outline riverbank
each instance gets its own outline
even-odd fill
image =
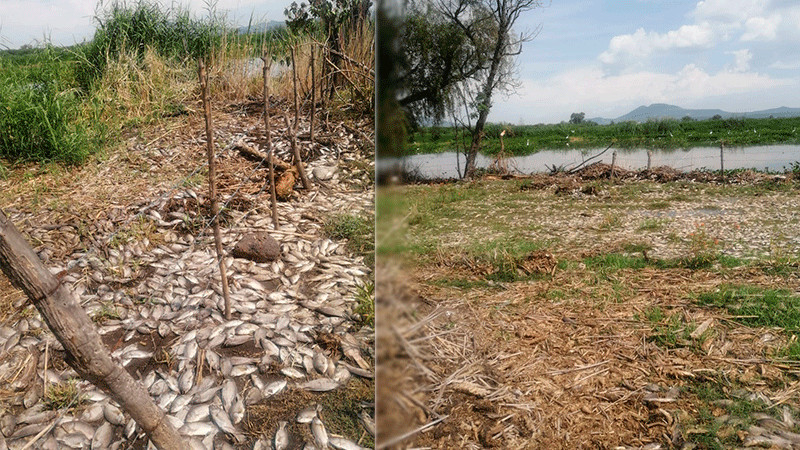
[[[395,186],[378,190],[378,260],[393,265],[379,285],[394,295],[380,295],[379,322],[396,324],[396,332],[378,333],[381,380],[396,380],[390,395],[407,400],[405,408],[393,412],[382,382],[378,389],[381,425],[399,424],[397,433],[430,423],[427,431],[404,441],[405,445],[438,447],[449,441],[464,447],[541,448],[640,448],[648,444],[665,448],[728,448],[757,445],[785,445],[800,434],[800,352],[799,341],[800,244],[794,231],[800,222],[797,180],[766,175],[726,182],[681,179],[657,181],[621,177],[611,180],[599,173],[596,178],[545,174],[525,180],[484,180],[446,184]]]
[[[719,146],[721,142],[728,146],[742,146],[788,144],[800,144],[800,117],[791,118],[755,119],[693,120],[681,121],[670,119],[640,123],[628,122],[606,125],[598,125],[591,123],[576,124],[504,125],[490,124],[486,128],[481,152],[490,156],[500,152],[500,133],[505,130],[504,142],[506,154],[514,156],[528,155],[546,149],[589,148],[605,147],[613,143],[615,147],[626,148],[675,149],[700,146]],[[407,148],[408,154],[425,154],[452,151],[468,140],[449,127],[425,127],[410,136]]]

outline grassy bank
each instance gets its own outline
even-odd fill
[[[492,124],[487,127],[482,151],[486,154],[497,154],[500,150],[499,134],[506,129],[505,144],[506,152],[516,156],[531,154],[543,149],[576,148],[591,148],[604,147],[614,142],[618,148],[685,148],[697,146],[717,146],[722,142],[730,146],[740,146],[800,143],[800,117],[794,118],[739,119],[705,120],[700,121],[668,119],[641,123],[625,122],[607,125],[585,124],[569,124],[527,125],[521,126]],[[457,135],[453,128],[446,127],[426,127],[411,135],[407,147],[410,154],[437,153],[454,150],[465,138]]]
[[[681,436],[681,445],[712,449],[733,448],[752,443],[751,424],[771,423],[796,433],[800,428],[791,418],[800,413],[796,395],[782,396],[796,384],[800,358],[797,284],[800,247],[793,230],[798,226],[798,181],[774,182],[771,177],[735,185],[681,181],[672,182],[583,180],[571,189],[559,189],[558,178],[542,176],[535,189],[519,180],[379,187],[377,207],[378,260],[397,260],[401,281],[414,287],[418,305],[409,308],[425,329],[413,343],[437,339],[431,346],[416,345],[413,354],[426,375],[413,389],[434,394],[416,399],[439,415],[457,415],[458,419],[438,425],[429,436],[420,436],[413,445],[435,448],[443,442],[467,442],[504,448],[580,446],[591,441],[593,447],[674,445],[673,436]],[[462,423],[473,423],[476,429],[490,429],[492,434],[474,436],[458,427]],[[513,416],[506,434],[494,428],[497,416]],[[513,402],[503,405],[486,400],[513,391]]]
[[[212,100],[216,102],[239,102],[261,97],[262,85],[260,57],[266,53],[271,57],[273,66],[271,86],[272,96],[289,100],[294,92],[289,63],[289,46],[295,45],[302,108],[309,105],[311,80],[309,65],[312,51],[316,53],[316,72],[321,73],[322,50],[312,42],[325,40],[314,26],[291,35],[285,28],[253,33],[241,33],[231,27],[223,16],[212,13],[204,17],[196,17],[178,6],[167,7],[150,0],[128,3],[112,2],[98,15],[96,32],[90,42],[66,48],[51,47],[0,52],[0,176],[4,172],[3,165],[32,161],[77,164],[100,152],[127,130],[198,110],[197,58],[208,60]],[[326,103],[334,110],[349,110],[362,97],[371,98],[371,88],[350,65],[372,67],[372,25],[368,23],[359,30],[349,30],[348,36],[341,36],[341,50],[351,58],[340,69],[355,81],[350,88],[337,89],[337,96]],[[368,101],[359,113],[371,107]]]

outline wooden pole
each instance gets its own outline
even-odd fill
[[[271,130],[269,120],[269,87],[268,83],[270,64],[268,64],[268,59],[266,55],[262,59],[264,63],[263,72],[263,92],[264,110],[265,136],[267,148],[267,157],[269,161],[269,177],[273,225],[274,229],[278,229],[278,223],[277,202],[276,193],[273,148],[271,144]]]
[[[297,144],[296,133],[296,129],[292,128],[289,121],[288,116],[284,116],[285,121],[287,129],[290,135],[290,140],[291,146],[295,161],[295,164],[297,168],[302,181],[303,185],[305,189],[310,190],[311,186],[305,171],[301,158],[299,149]]]
[[[50,273],[10,220],[0,210],[0,268],[16,287],[21,288],[40,313],[45,322],[66,351],[68,364],[82,377],[108,393],[136,422],[147,434],[154,445],[160,449],[188,449],[186,442],[166,418],[164,412],[155,404],[142,384],[134,380],[124,368],[113,361],[108,350],[103,344],[93,323],[68,287]]]
[[[293,77],[294,103],[294,111],[295,115],[294,126],[294,135],[296,135],[299,125],[299,105],[298,98],[297,75],[297,70],[295,61],[295,47],[293,44],[290,48],[291,59],[292,63]]]
[[[612,154],[612,158],[611,171],[610,178],[613,180],[615,177],[615,173],[614,175],[615,170],[617,154],[617,153],[616,149]]]
[[[198,73],[200,81],[205,120],[207,147],[207,153],[209,169],[209,182],[212,222],[215,240],[215,246],[218,260],[225,306],[224,310],[226,321],[231,319],[231,309],[226,272],[223,257],[224,257],[221,240],[218,216],[219,212],[215,180],[215,163],[213,131],[211,117],[210,102],[208,92],[208,82],[204,62],[200,58],[198,68]]]
[[[724,177],[724,142],[720,142],[720,175],[723,179]]]
[[[311,106],[310,129],[310,140],[313,145],[314,139],[314,128],[316,105],[316,87],[315,64],[315,46],[313,41],[311,45],[310,60],[311,68],[312,88],[311,92],[312,96]]]
[[[651,150],[647,150],[647,171],[649,172],[651,169],[651,164],[652,152]]]

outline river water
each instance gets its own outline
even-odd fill
[[[752,168],[760,170],[779,171],[790,168],[792,163],[800,161],[800,145],[772,145],[767,146],[729,147],[724,148],[724,169]],[[378,158],[378,172],[399,169],[406,173],[413,174],[422,178],[459,178],[458,169],[463,172],[465,160],[463,155],[458,155],[455,151],[436,154],[413,155],[401,158]],[[549,171],[552,166],[560,166],[569,169],[598,154],[605,149],[588,149],[544,150],[531,155],[507,158],[507,165],[509,170],[516,173],[527,174]],[[668,166],[681,171],[689,171],[699,169],[720,170],[720,147],[695,147],[687,149],[652,150],[651,167]],[[611,164],[613,152],[617,152],[616,165],[626,169],[643,169],[647,167],[647,149],[620,149],[610,148],[599,157],[592,159],[590,163],[599,162]],[[494,157],[479,154],[476,163],[479,168],[489,167],[494,162]]]

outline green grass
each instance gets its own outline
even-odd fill
[[[530,154],[543,149],[582,148],[604,147],[614,142],[617,148],[655,148],[673,151],[696,146],[718,146],[721,140],[732,146],[800,143],[800,118],[735,119],[690,121],[669,119],[649,121],[643,123],[625,122],[602,126],[590,123],[576,125],[572,124],[506,125],[490,124],[486,127],[483,152],[492,156],[500,151],[500,131],[507,130],[504,140],[506,152],[516,156]],[[451,127],[424,127],[410,135],[406,148],[407,153],[437,153],[452,150],[455,146],[456,134]]]
[[[74,58],[66,51],[48,47],[25,57],[12,59],[4,54],[0,55],[0,156],[12,160],[56,161],[71,164],[81,163],[103,145],[107,132],[99,117],[99,106],[90,99],[86,99],[75,87]]]
[[[48,386],[43,401],[45,409],[56,410],[68,407],[74,407],[83,403],[85,399],[78,388],[76,379],[72,378],[60,383]]]
[[[323,225],[323,231],[330,239],[347,239],[347,248],[351,251],[365,257],[365,263],[370,267],[374,267],[374,222],[363,216],[341,213],[328,218]]]
[[[754,286],[725,285],[714,291],[701,293],[697,297],[696,302],[700,305],[727,309],[728,313],[735,317],[737,321],[749,326],[757,326],[778,327],[793,332],[800,332],[800,296],[796,295],[785,289],[771,289]]]
[[[354,312],[359,315],[361,319],[361,323],[374,328],[375,312],[374,296],[375,286],[374,282],[368,282],[364,285],[358,286],[356,295],[357,305]]]

